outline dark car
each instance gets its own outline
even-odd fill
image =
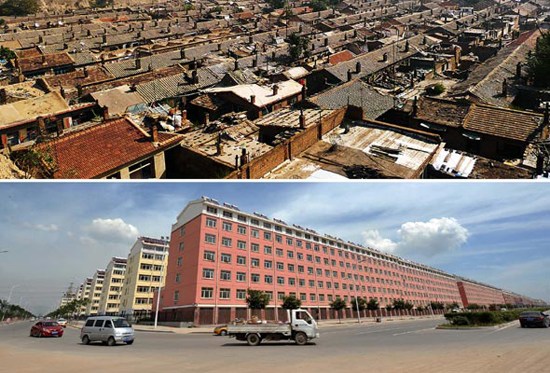
[[[543,312],[533,311],[527,311],[521,313],[519,319],[521,327],[525,327],[536,326],[543,327],[547,328],[550,327],[550,315]]]
[[[30,336],[35,337],[62,337],[64,332],[63,327],[59,325],[56,321],[44,320],[46,321],[39,321],[33,325],[30,332]]]

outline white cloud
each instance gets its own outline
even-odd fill
[[[391,240],[386,238],[383,238],[380,234],[378,230],[368,230],[361,233],[364,239],[365,244],[370,247],[387,252],[394,252],[397,247],[397,244]]]
[[[59,229],[59,227],[55,224],[38,224],[24,223],[24,227],[25,226],[29,228],[43,231],[47,232],[51,232],[58,231]]]
[[[110,219],[103,219],[99,218],[93,220],[91,225],[87,229],[93,239],[101,240],[126,241],[134,240],[139,234],[138,229],[134,226],[125,222],[122,218]]]
[[[390,239],[382,237],[377,230],[368,230],[363,232],[364,241],[366,245],[370,246],[376,249],[392,253],[393,252],[401,254],[414,254],[427,257],[431,257],[441,254],[451,252],[461,247],[467,240],[469,236],[468,230],[462,226],[456,219],[443,217],[444,218],[433,218],[426,222],[407,222],[401,225],[401,228],[397,231],[399,238],[396,243]]]

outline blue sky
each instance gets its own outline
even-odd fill
[[[169,234],[170,227],[187,202],[203,195],[237,205],[244,211],[257,212],[355,242],[365,244],[460,275],[534,297],[550,301],[550,247],[548,238],[550,230],[550,185],[546,183],[526,182],[516,183],[381,182],[361,183],[307,183],[303,182],[249,183],[240,182],[190,183],[147,182],[137,183],[45,183],[1,183],[0,190],[3,202],[0,217],[0,251],[9,250],[0,255],[0,298],[6,299],[14,285],[11,303],[20,303],[39,314],[56,308],[62,293],[71,281],[78,285],[97,268],[105,268],[111,256],[126,256],[137,235],[158,237]]]

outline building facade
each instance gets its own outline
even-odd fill
[[[77,299],[85,299],[89,300],[90,298],[90,292],[93,280],[92,276],[85,279],[85,281],[78,287],[83,289],[79,292],[79,296],[77,296]],[[84,316],[88,313],[86,313],[87,309],[87,305],[82,305],[79,314],[79,316]]]
[[[139,237],[134,244],[127,259],[127,264],[120,302],[120,312],[123,316],[134,319],[138,318],[149,317],[153,306],[153,291],[158,288],[164,286],[165,271],[168,254],[168,241],[166,240],[144,237]]]
[[[504,304],[505,302],[502,290],[485,284],[478,283],[472,280],[460,279],[457,284],[461,297],[463,306],[467,307],[470,305],[488,306],[494,304]]]
[[[336,317],[330,309],[330,303],[338,297],[349,302],[356,297],[375,298],[382,308],[400,298],[419,307],[426,307],[433,301],[448,303],[461,303],[455,277],[442,271],[331,236],[318,233],[311,229],[289,224],[277,219],[271,219],[261,214],[242,212],[235,206],[204,197],[188,204],[180,214],[172,228],[166,285],[161,296],[162,320],[183,321],[206,324],[227,322],[237,317],[246,317],[250,315],[245,301],[248,288],[265,291],[272,299],[265,312],[265,318],[277,320],[282,312],[281,301],[284,296],[294,295],[302,301],[302,307],[308,309],[320,319]],[[352,316],[353,309],[346,309],[346,316]]]
[[[120,310],[120,301],[126,268],[127,258],[112,257],[105,271],[105,277],[101,293],[99,304],[99,309],[98,311],[100,315],[118,315]]]
[[[99,304],[102,291],[105,274],[105,270],[101,269],[98,269],[93,276],[88,297],[89,301],[88,305],[86,306],[86,310],[85,314],[89,316],[93,316],[98,315],[99,311]]]

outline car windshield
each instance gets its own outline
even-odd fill
[[[542,315],[538,312],[524,312],[519,316],[522,317],[537,317]]]
[[[128,327],[130,327],[130,324],[124,319],[115,319],[113,320],[114,326],[115,328]]]
[[[59,324],[56,322],[51,322],[47,321],[43,323],[43,326],[56,326]]]

